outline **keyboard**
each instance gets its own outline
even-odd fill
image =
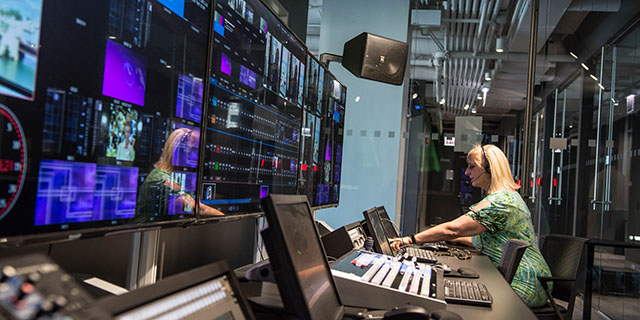
[[[484,306],[491,306],[493,300],[489,292],[484,284],[466,280],[454,279],[455,280],[448,279],[444,279],[444,287],[445,301],[448,303],[453,303],[473,305]]]
[[[418,262],[429,263],[433,263],[437,262],[437,259],[433,251],[422,249],[421,249],[414,247],[405,247],[404,250],[405,254],[409,256],[409,260],[410,258],[415,257]]]

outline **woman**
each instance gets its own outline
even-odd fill
[[[519,187],[513,180],[508,161],[503,153],[498,147],[491,145],[481,146],[477,145],[468,153],[465,174],[470,177],[472,186],[481,188],[489,194],[480,202],[470,207],[470,211],[454,220],[436,226],[411,236],[398,239],[392,242],[393,249],[397,250],[403,245],[407,244],[450,240],[474,246],[490,258],[494,265],[498,265],[502,255],[502,251],[507,241],[514,238],[528,241],[532,245],[527,248],[511,285],[514,290],[529,307],[538,307],[546,304],[546,295],[536,276],[551,276],[551,272],[538,247],[531,221],[531,216],[527,206],[517,191]]]
[[[155,168],[149,173],[139,191],[137,200],[135,218],[137,223],[147,222],[152,218],[157,218],[176,213],[187,212],[192,212],[195,205],[195,196],[192,191],[183,190],[183,186],[187,185],[185,172],[176,171],[173,164],[175,155],[180,146],[189,145],[197,146],[199,137],[190,130],[185,128],[178,128],[171,133],[167,139],[162,153],[159,160],[154,164]],[[218,216],[225,214],[199,202],[199,214],[205,216]]]

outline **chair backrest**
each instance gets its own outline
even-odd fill
[[[530,243],[526,241],[518,239],[510,239],[505,245],[498,268],[498,269],[502,274],[507,282],[511,284],[519,265],[523,255],[525,251],[530,245]]]
[[[547,234],[544,239],[541,252],[549,267],[553,277],[559,277],[577,280],[581,267],[585,267],[582,260],[584,259],[585,242],[589,239],[558,234]],[[553,286],[552,294],[554,298],[566,301],[572,303],[575,295],[576,285],[579,281],[556,281]]]

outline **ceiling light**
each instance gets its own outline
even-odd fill
[[[441,101],[440,99],[439,104],[444,105],[446,101],[445,98],[441,98]]]
[[[472,114],[476,114],[477,112],[477,111],[474,107],[471,111]]]
[[[601,90],[605,90],[605,87],[600,83],[598,83],[598,85]]]
[[[488,88],[490,87],[483,87],[482,86],[481,91],[486,94],[490,89]]]
[[[579,57],[572,52],[569,52],[569,53],[573,58],[577,60],[578,58]]]
[[[592,74],[590,74],[590,76],[593,80],[597,82],[598,80],[599,79]]]
[[[464,110],[468,110],[470,107],[469,103],[468,105],[467,103],[464,107]]]
[[[581,63],[581,65],[584,69],[588,71],[589,69],[589,67],[583,63]]]
[[[356,103],[360,101],[360,96],[357,96],[355,99],[355,101]]]
[[[417,99],[418,97],[418,93],[413,93],[412,95],[412,99]]]
[[[491,75],[491,73],[489,72],[485,72],[484,77],[485,81],[490,81],[492,80]]]
[[[478,99],[476,100],[482,100],[483,98],[482,94],[480,93],[478,93],[476,98]]]
[[[501,53],[504,52],[504,39],[502,38],[496,38],[496,49],[495,49],[497,53]]]

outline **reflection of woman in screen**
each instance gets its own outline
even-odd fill
[[[278,66],[279,66],[279,56],[280,58],[279,50],[277,47],[273,56],[272,54],[271,61],[269,67],[269,79],[271,83],[272,88],[275,88],[279,83],[279,74],[280,74]]]
[[[159,160],[154,164],[155,168],[149,174],[140,188],[137,198],[135,217],[137,222],[146,222],[151,218],[166,217],[169,213],[169,206],[170,198],[174,199],[173,201],[181,202],[186,211],[191,211],[195,205],[194,194],[183,189],[179,180],[180,175],[185,175],[181,172],[176,172],[173,164],[173,157],[175,149],[182,143],[190,143],[197,144],[198,138],[191,130],[184,128],[180,128],[173,131],[166,140],[164,148]],[[201,215],[212,216],[225,215],[221,212],[201,203],[199,205],[199,211]]]
[[[134,141],[132,138],[132,124],[131,126],[132,121],[128,118],[127,118],[124,124],[123,129],[123,136],[117,146],[116,151],[116,159],[119,160],[129,161],[133,161],[135,157],[134,145]]]

